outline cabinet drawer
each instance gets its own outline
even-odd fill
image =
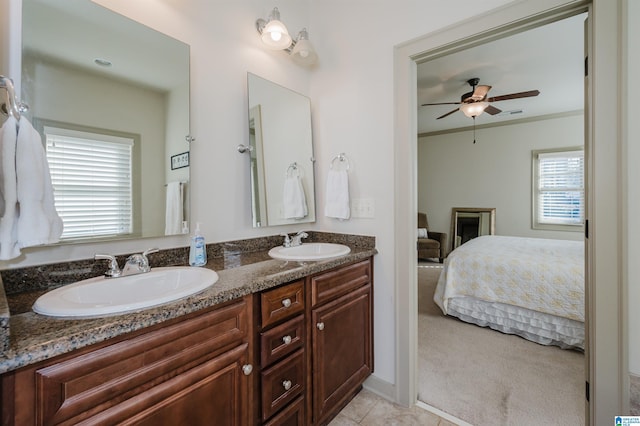
[[[281,361],[272,367],[262,372],[262,421],[266,420],[288,404],[301,394],[304,388],[304,351],[301,349],[295,353]]]
[[[372,275],[371,272],[371,262],[367,260],[358,263],[337,269],[333,271],[315,276],[311,278],[312,306],[329,301],[346,294],[371,282]]]
[[[290,404],[266,423],[265,422],[264,426],[305,426],[304,409],[304,397],[300,396],[297,400]]]
[[[260,334],[261,361],[261,365],[266,367],[281,358],[293,352],[304,345],[304,316],[300,315],[295,318],[273,328]]]
[[[261,312],[261,323],[262,327],[266,327],[270,325],[293,316],[304,311],[304,280],[300,280],[287,285],[263,292],[260,296]]]

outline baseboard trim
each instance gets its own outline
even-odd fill
[[[416,406],[432,413],[456,425],[461,426],[474,426],[466,422],[436,408],[419,400],[416,402]]]
[[[393,402],[397,402],[396,393],[396,385],[381,379],[374,375],[370,375],[363,384],[364,388],[388,400]]]

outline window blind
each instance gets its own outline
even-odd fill
[[[64,228],[61,239],[74,239],[99,235],[103,236],[127,234],[132,232],[132,139],[55,128],[45,127],[46,149],[54,190],[55,206],[64,224]]]
[[[537,217],[538,223],[543,224],[576,225],[582,225],[584,221],[584,151],[546,152],[538,154]]]

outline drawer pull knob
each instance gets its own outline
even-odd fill
[[[317,329],[321,331],[324,330],[325,325],[324,324],[323,322],[320,322],[316,324]]]
[[[282,340],[283,341],[285,345],[289,345],[291,343],[292,339],[290,335],[287,335],[283,337]]]
[[[290,307],[292,302],[291,301],[288,297],[287,299],[282,300],[282,304],[285,308],[289,308]]]
[[[243,364],[242,370],[244,374],[245,375],[247,376],[251,374],[253,369],[253,366],[250,364],[245,364],[244,366]]]
[[[292,386],[292,382],[290,380],[286,380],[282,382],[282,384],[285,390],[286,391],[290,390]]]

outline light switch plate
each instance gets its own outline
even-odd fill
[[[353,199],[351,205],[351,216],[355,218],[375,218],[375,200],[370,198],[363,198],[361,199]]]

